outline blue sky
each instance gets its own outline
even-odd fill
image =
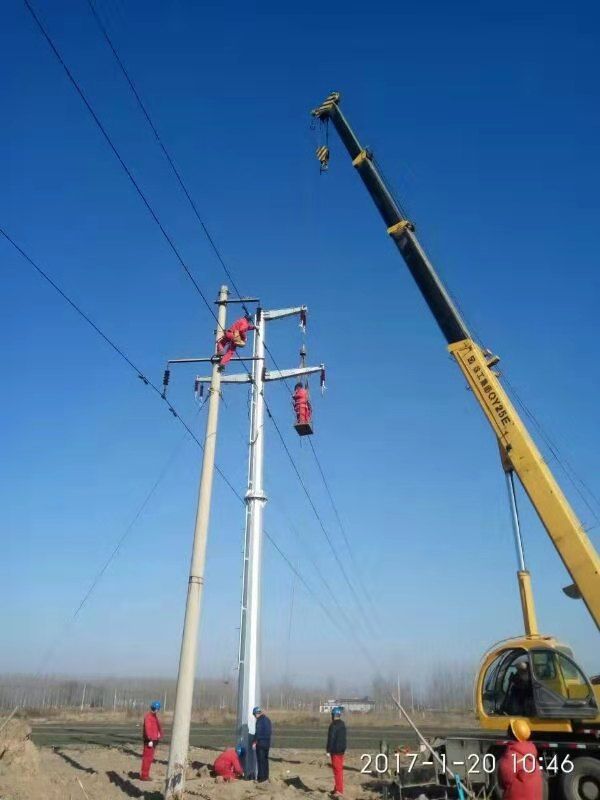
[[[322,401],[315,391],[315,441],[366,585],[378,608],[366,638],[386,673],[423,671],[441,661],[473,663],[493,641],[521,631],[514,556],[503,478],[493,438],[445,349],[445,344],[334,135],[330,173],[319,177],[308,113],[332,88],[343,92],[343,107],[362,141],[374,149],[437,267],[482,341],[502,357],[501,368],[595,493],[600,495],[597,411],[598,204],[600,107],[597,87],[598,11],[590,4],[420,5],[305,3],[285,11],[280,4],[145,3],[98,0],[98,9],[241,288],[273,308],[306,302],[311,310],[306,341],[312,361],[327,362],[329,390]],[[175,448],[178,452],[160,488],[88,604],[45,668],[54,672],[175,675],[199,472],[199,453],[159,402],[6,243],[0,243],[3,284],[0,316],[4,346],[1,590],[5,621],[0,670],[34,671]],[[8,4],[1,34],[5,118],[0,129],[0,155],[6,191],[0,199],[1,224],[151,377],[159,381],[166,358],[208,352],[214,324],[22,4]],[[35,7],[206,292],[213,297],[224,278],[84,3],[36,2]],[[296,590],[291,644],[287,632],[293,576],[267,544],[264,571],[264,649],[268,675],[277,680],[289,660],[293,677],[311,683],[341,673],[360,689],[372,675],[349,640],[301,590]],[[236,656],[243,510],[217,479],[209,546],[199,670],[202,674],[229,675]],[[306,551],[311,552],[349,616],[355,617],[352,600],[272,428],[268,429],[266,527],[310,581],[319,585]],[[542,628],[570,642],[587,668],[597,671],[597,633],[583,606],[562,597],[568,578],[546,535],[522,498],[524,532]],[[242,493],[246,476],[247,393],[227,390],[217,461]],[[310,452],[291,430],[289,398],[282,386],[271,386],[269,400],[331,535],[346,560],[343,541]],[[302,337],[293,321],[269,329],[269,344],[280,365],[296,365]],[[182,368],[172,379],[172,399],[189,421],[194,417],[193,369]],[[587,524],[596,522],[553,461],[549,462]]]

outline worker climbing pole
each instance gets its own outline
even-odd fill
[[[220,356],[220,369],[222,370],[235,354],[237,349],[246,345],[248,332],[256,329],[252,322],[252,318],[248,312],[245,315],[234,322],[224,333],[217,343],[217,355]]]

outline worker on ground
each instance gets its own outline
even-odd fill
[[[252,746],[255,751],[257,766],[257,781],[260,783],[269,780],[269,753],[271,741],[272,729],[272,725],[270,720],[259,706],[255,706],[252,712],[256,720],[255,734]]]
[[[308,389],[304,387],[302,383],[298,382],[294,387],[293,402],[294,411],[296,415],[296,420],[297,424],[303,424],[310,423],[312,419],[312,409],[309,397]]]
[[[158,713],[161,709],[161,705],[160,701],[153,701],[150,706],[150,711],[145,714],[143,725],[143,740],[144,744],[140,774],[141,781],[150,781],[150,770],[154,760],[156,747],[159,741],[162,737],[162,728]]]
[[[331,760],[331,765],[334,777],[334,788],[332,794],[333,797],[343,798],[344,785],[343,780],[344,759],[347,743],[346,726],[341,718],[343,710],[341,706],[337,706],[332,709],[331,714],[332,720],[328,730],[326,750]]]
[[[222,369],[231,359],[234,355],[238,347],[242,347],[246,345],[248,331],[255,330],[255,326],[252,323],[251,315],[247,314],[237,320],[229,327],[218,341],[217,346],[217,355],[221,356],[220,363]]]
[[[222,778],[226,781],[232,781],[244,776],[244,771],[241,761],[245,753],[244,747],[239,743],[235,748],[231,748],[227,749],[217,757],[214,763],[213,768],[215,775]]]
[[[529,725],[526,720],[517,718],[511,721],[508,730],[508,734],[510,741],[500,759],[498,768],[500,780],[503,790],[503,800],[542,800],[543,792],[543,780],[536,746],[529,739],[531,732]]]

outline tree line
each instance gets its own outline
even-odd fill
[[[94,678],[50,676],[36,677],[18,674],[0,676],[0,709],[9,710],[17,707],[26,711],[48,714],[68,710],[91,710],[138,713],[154,700],[160,700],[165,711],[173,711],[176,684],[173,679],[101,677]],[[321,687],[299,687],[287,681],[267,684],[263,690],[262,702],[267,708],[312,713],[318,712],[322,701],[344,697],[367,696],[375,702],[375,711],[393,713],[397,708],[392,698],[400,696],[400,701],[407,710],[464,711],[472,708],[474,670],[465,666],[440,666],[432,669],[425,679],[375,678],[358,692],[339,686],[334,678],[325,679]],[[203,679],[195,682],[193,709],[197,711],[219,711],[225,713],[236,713],[237,681],[234,677],[230,679]]]

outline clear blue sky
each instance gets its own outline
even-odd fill
[[[333,88],[342,91],[344,108],[364,143],[372,147],[417,225],[424,244],[482,341],[501,356],[504,371],[596,494],[600,495],[597,408],[600,368],[597,353],[599,282],[598,212],[600,107],[598,85],[599,11],[590,4],[393,4],[303,3],[283,12],[281,4],[198,4],[98,0],[98,8],[243,291],[260,295],[266,308],[308,303],[310,357],[327,363],[329,390],[322,401],[315,391],[316,445],[349,534],[362,577],[380,610],[367,637],[385,672],[425,670],[435,661],[475,662],[489,643],[522,630],[505,488],[493,438],[445,349],[445,345],[339,143],[333,137],[330,173],[319,177],[308,111]],[[1,589],[4,625],[0,670],[33,671],[183,435],[156,399],[6,243],[0,242],[2,266],[3,415]],[[213,323],[20,1],[6,5],[1,35],[3,90],[1,222],[151,377],[159,381],[166,358],[209,352]],[[177,661],[199,467],[198,448],[186,441],[150,505],[47,669],[51,671],[174,675]],[[224,276],[166,166],[83,0],[70,3],[35,1],[42,18],[207,293],[214,297]],[[310,682],[340,673],[360,688],[373,672],[302,590],[296,590],[291,646],[286,641],[293,578],[269,545],[265,546],[264,647],[269,677],[280,678],[289,657],[294,677]],[[217,479],[210,537],[199,671],[226,675],[236,656],[243,511]],[[351,616],[351,599],[272,428],[268,428],[266,526],[308,578],[318,585],[305,552],[310,548]],[[597,670],[597,634],[583,607],[561,595],[568,578],[541,527],[522,499],[524,531],[543,629],[571,642],[586,668]],[[217,461],[243,493],[245,480],[246,393],[227,390]],[[342,541],[310,453],[292,431],[288,396],[282,386],[271,386],[269,399],[329,530],[345,558]],[[296,365],[302,336],[292,321],[269,329],[271,347],[281,365]],[[173,377],[172,398],[189,420],[193,417],[192,368]],[[559,471],[557,475],[588,525],[596,522]]]

